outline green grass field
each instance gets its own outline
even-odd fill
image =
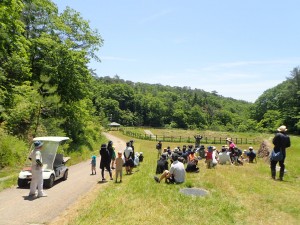
[[[138,152],[142,151],[145,156],[144,161],[135,171],[133,175],[125,175],[121,184],[112,182],[102,188],[88,207],[81,209],[78,217],[73,219],[69,224],[87,225],[94,224],[181,224],[299,224],[300,218],[300,168],[299,164],[300,156],[300,137],[291,137],[292,147],[287,150],[286,167],[287,171],[283,182],[275,181],[270,178],[270,167],[263,159],[258,159],[257,164],[247,164],[243,166],[219,165],[214,169],[206,169],[203,160],[199,162],[200,173],[188,174],[185,183],[178,185],[168,185],[164,183],[156,183],[153,178],[155,174],[157,155],[155,148],[156,142],[135,140],[135,148]],[[201,188],[206,190],[210,193],[204,197],[187,196],[180,193],[180,189],[188,187]],[[184,143],[163,143],[163,147],[169,145],[173,148]],[[116,132],[111,132],[125,140],[131,139]],[[258,149],[258,145],[253,148]]]

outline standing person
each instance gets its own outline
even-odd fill
[[[131,157],[134,162],[135,160],[135,152],[134,149],[135,151],[134,147],[133,142],[134,144],[134,140],[130,140],[130,145],[132,149],[132,156]]]
[[[111,161],[111,157],[108,149],[106,144],[102,144],[101,146],[100,153],[101,158],[100,162],[100,166],[102,178],[102,181],[104,181],[106,180],[104,176],[104,169],[106,168],[109,173],[110,177],[110,180],[113,180],[112,175],[112,173],[110,167]]]
[[[213,164],[212,162],[213,160],[213,148],[212,146],[208,146],[208,147],[205,154],[206,154],[206,161],[205,161],[207,165],[208,170],[209,169],[212,168]]]
[[[109,141],[107,147],[108,150],[110,154],[111,158],[111,169],[115,169],[114,165],[115,163],[116,156],[115,149],[113,145],[113,142],[111,141]]]
[[[132,169],[134,166],[134,161],[132,160],[132,156],[133,152],[131,147],[131,143],[129,142],[127,142],[126,145],[126,147],[124,151],[125,166],[126,168],[126,174],[132,174]]]
[[[194,136],[195,140],[195,146],[196,150],[200,145],[200,142],[203,137],[200,135],[196,135]]]
[[[96,157],[94,154],[92,157],[91,164],[91,168],[92,174],[90,175],[96,175]]]
[[[122,181],[122,175],[123,165],[124,163],[122,157],[122,152],[119,151],[118,154],[118,156],[115,161],[116,169],[116,173],[115,171],[116,178],[115,182],[117,183],[119,174],[120,176],[120,184]]]
[[[274,136],[273,141],[274,147],[274,151],[277,152],[281,151],[283,155],[283,159],[279,161],[272,160],[272,157],[271,160],[271,175],[274,180],[276,177],[276,165],[278,161],[279,163],[280,169],[279,180],[283,180],[284,173],[285,167],[284,163],[286,155],[286,148],[290,147],[291,143],[290,142],[290,138],[286,133],[287,129],[286,126],[282,125],[277,129],[278,133]]]
[[[43,190],[43,174],[42,169],[43,171],[42,156],[41,151],[43,146],[43,142],[39,141],[35,141],[34,144],[34,150],[31,151],[29,158],[31,161],[32,162],[31,165],[32,179],[30,185],[30,190],[29,195],[30,197],[35,196],[36,189],[38,189],[38,193],[37,197],[46,197],[47,195]]]
[[[158,153],[158,160],[162,154],[162,142],[160,141],[156,144],[156,148]]]

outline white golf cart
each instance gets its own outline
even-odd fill
[[[43,141],[43,149],[41,150],[43,165],[43,172],[44,188],[51,188],[56,180],[61,179],[66,180],[68,177],[68,168],[65,164],[71,157],[65,157],[61,154],[57,154],[58,147],[63,144],[70,138],[65,137],[47,136],[49,137],[37,137],[33,139],[33,142],[38,141]],[[26,186],[30,182],[32,177],[31,168],[31,164],[28,160],[27,166],[19,173],[18,182],[18,186],[21,188]],[[34,145],[32,143],[30,152],[34,149]]]

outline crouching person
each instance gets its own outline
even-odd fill
[[[195,173],[199,172],[199,167],[196,165],[198,165],[198,161],[196,158],[191,161],[187,163],[186,172],[195,172]]]
[[[156,182],[160,183],[161,180],[165,179],[165,182],[168,183],[177,183],[175,184],[183,183],[185,180],[185,175],[186,171],[185,170],[184,165],[182,162],[178,161],[178,155],[176,154],[172,154],[172,160],[173,162],[170,167],[170,171],[166,170],[165,170],[159,178],[155,176],[154,178]]]

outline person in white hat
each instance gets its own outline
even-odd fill
[[[32,179],[30,185],[30,189],[29,196],[35,196],[36,189],[38,189],[38,192],[37,197],[46,197],[47,195],[43,190],[43,176],[42,171],[43,167],[42,160],[41,150],[43,146],[43,142],[39,141],[35,141],[34,143],[34,147],[36,147],[32,151],[29,157],[32,163],[31,168],[32,175]]]
[[[278,132],[273,139],[274,148],[274,152],[278,152],[281,151],[283,156],[283,159],[279,161],[274,160],[274,159],[271,158],[271,175],[273,179],[276,179],[276,166],[277,162],[279,162],[280,169],[279,180],[283,180],[284,173],[285,167],[284,162],[286,155],[286,148],[290,147],[291,143],[290,141],[290,137],[286,134],[287,129],[286,126],[282,125],[277,130]]]

